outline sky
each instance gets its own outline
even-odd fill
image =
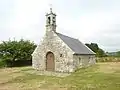
[[[0,0],[0,42],[4,41],[5,40],[13,39],[15,38],[17,40],[22,39],[20,38],[27,39],[33,41],[37,44],[39,44],[41,40],[45,33],[45,23],[46,19],[45,15],[49,12],[50,4],[52,4],[53,12],[57,14],[57,19],[56,24],[57,22],[57,32],[61,33],[65,35],[73,37],[79,39],[81,42],[86,43],[97,43],[99,46],[101,48],[107,52],[107,51],[111,52],[120,50],[120,4],[120,0]]]

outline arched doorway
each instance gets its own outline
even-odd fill
[[[54,54],[52,52],[48,52],[46,55],[46,70],[49,71],[54,71],[55,64],[54,61]]]

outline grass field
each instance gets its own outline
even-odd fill
[[[0,90],[120,90],[120,62],[114,63],[110,62],[108,63],[98,63],[95,65],[88,68],[80,69],[73,73],[69,76],[65,77],[59,77],[49,76],[39,75],[28,73],[27,72],[33,69],[31,68],[33,67],[22,67],[8,68],[0,69]]]

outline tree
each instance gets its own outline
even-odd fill
[[[96,56],[101,57],[106,56],[104,51],[101,49],[99,49],[96,54]]]
[[[0,59],[8,65],[13,66],[14,66],[15,61],[22,60],[31,60],[31,55],[33,52],[36,46],[34,43],[29,41],[30,40],[25,40],[21,39],[20,41],[15,41],[17,40],[11,41],[12,40],[7,41],[3,41],[0,45],[0,57],[1,55]]]
[[[98,45],[96,43],[93,43],[89,44],[84,44],[87,46],[94,52],[96,53],[99,49]]]
[[[100,48],[99,47],[96,43],[93,43],[89,44],[84,44],[92,50],[92,51],[96,53],[96,56],[101,57],[105,56],[105,52]]]
[[[117,51],[116,54],[117,57],[120,57],[120,51]]]

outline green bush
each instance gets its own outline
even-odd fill
[[[0,68],[3,67],[5,67],[5,62],[2,60],[0,60]]]
[[[21,39],[20,41],[14,41],[16,40],[12,41],[11,40],[7,41],[3,41],[0,45],[0,57],[1,61],[0,62],[0,66],[12,67],[13,66],[22,65],[20,64],[19,65],[17,61],[19,61],[19,63],[20,63],[25,64],[22,62],[26,62],[27,59],[27,61],[31,60],[31,55],[36,47],[36,45],[32,42],[28,41],[30,40],[25,40]]]

